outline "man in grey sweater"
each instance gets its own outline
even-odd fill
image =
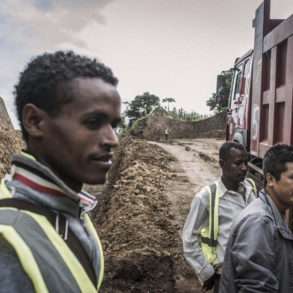
[[[259,198],[249,205],[240,215],[235,223],[227,246],[220,288],[220,293],[289,293],[293,292],[293,234],[286,223],[285,218],[286,211],[293,206],[293,145],[277,145],[269,149],[264,158],[263,164],[263,168],[265,179],[265,189],[259,193]]]

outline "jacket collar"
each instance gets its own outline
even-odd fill
[[[74,191],[69,187],[47,166],[39,162],[31,155],[25,152],[21,154],[14,156],[12,162],[11,173],[5,178],[8,186],[12,186],[23,194],[28,194],[34,197],[32,200],[39,200],[40,197],[44,199],[43,202],[51,203],[55,206],[57,202],[57,205],[66,207],[67,206],[73,208],[74,206],[80,210],[88,211],[93,209],[96,205],[97,201],[95,197],[83,191],[78,193]]]
[[[217,188],[220,196],[224,195],[226,193],[227,189],[224,184],[221,178],[220,178],[217,183]]]
[[[222,180],[222,178],[218,178],[220,179],[217,182],[217,187],[219,191],[218,191],[220,196],[224,195],[228,190],[229,192],[230,193],[236,193],[234,194],[244,193],[245,195],[246,198],[247,196],[247,194],[252,190],[252,186],[251,188],[250,184],[245,184],[245,180],[241,182],[240,182],[239,186],[238,191],[229,190],[227,189]],[[241,188],[242,190],[242,191],[240,190]]]
[[[282,236],[287,239],[292,240],[293,240],[293,235],[278,209],[268,193],[264,190],[261,190],[259,193],[259,197],[266,205],[268,210],[273,218],[278,229]]]

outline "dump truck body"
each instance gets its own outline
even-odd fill
[[[257,9],[253,25],[255,29],[255,37],[254,48],[242,57],[235,60],[233,80],[230,92],[226,139],[235,140],[245,145],[251,154],[256,158],[261,159],[270,146],[279,143],[293,144],[293,118],[292,114],[293,106],[292,100],[293,96],[293,15],[284,20],[270,19],[270,0],[265,0],[261,6]]]

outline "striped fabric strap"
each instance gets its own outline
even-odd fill
[[[67,290],[73,293],[81,292],[82,293],[96,293],[97,289],[91,281],[85,270],[71,250],[68,246],[56,231],[46,217],[29,211],[6,207],[0,207],[0,219],[2,230],[0,228],[0,233],[5,234],[14,229],[13,238],[4,237],[12,244],[17,253],[23,267],[32,281],[35,287],[38,286],[37,293],[56,292],[65,292]],[[49,290],[46,291],[41,288],[43,282]],[[62,278],[58,277],[62,271]],[[42,275],[44,280],[40,279]]]
[[[248,178],[247,176],[246,180],[251,186],[253,191],[254,191],[255,194],[257,194],[257,188],[255,182],[252,178]]]
[[[1,181],[0,188],[0,199],[11,198],[12,198],[12,195],[10,191],[7,187],[5,183],[5,179],[4,177]]]
[[[43,278],[32,252],[28,245],[26,244],[13,227],[6,225],[0,225],[0,233],[4,238],[14,249],[22,266],[24,270],[31,280],[36,293],[47,293],[49,292]]]
[[[216,218],[218,217],[217,205],[216,196],[217,186],[215,183],[209,186],[210,191],[209,202],[210,207],[209,218],[209,241],[211,245],[209,246],[216,246],[217,244],[217,239],[218,229],[217,224],[218,222]]]
[[[78,284],[82,293],[86,293],[97,292],[93,285],[86,273],[84,269],[70,249],[68,247],[64,241],[56,232],[48,220],[44,217],[31,212],[25,211],[25,213],[31,216],[39,225],[50,241],[54,246],[71,272],[74,278]]]
[[[98,246],[99,251],[100,255],[100,270],[99,275],[97,288],[100,289],[104,276],[104,258],[102,246],[101,242],[95,228],[88,215],[89,214],[85,214],[85,226],[89,234],[93,236],[94,240],[95,239]]]
[[[84,208],[88,211],[94,208],[97,202],[96,197],[86,192],[82,191],[78,193],[74,191],[61,180],[48,166],[43,164],[38,161],[31,155],[24,152],[20,155],[13,156],[11,171],[11,176],[13,180],[19,181],[23,184],[39,192],[44,193],[48,195],[63,196],[71,198],[75,201],[79,201],[82,208]]]

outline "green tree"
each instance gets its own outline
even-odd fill
[[[210,110],[214,110],[215,112],[219,112],[223,111],[227,108],[232,78],[233,71],[232,70],[228,70],[226,71],[222,71],[217,77],[217,86],[216,93],[212,93],[212,94],[208,99],[206,103]]]
[[[155,108],[160,106],[160,98],[157,96],[148,92],[146,92],[141,95],[137,95],[131,102],[126,102],[127,106],[127,108],[125,112],[130,121],[134,122],[133,121],[138,119],[150,113]]]
[[[176,102],[174,98],[168,97],[170,98],[163,98],[162,103],[167,103],[167,110],[169,113],[169,107],[170,103],[175,103]]]
[[[217,108],[217,97],[216,93],[212,93],[212,95],[210,96],[206,102],[206,105],[210,108],[208,109],[213,110]]]

